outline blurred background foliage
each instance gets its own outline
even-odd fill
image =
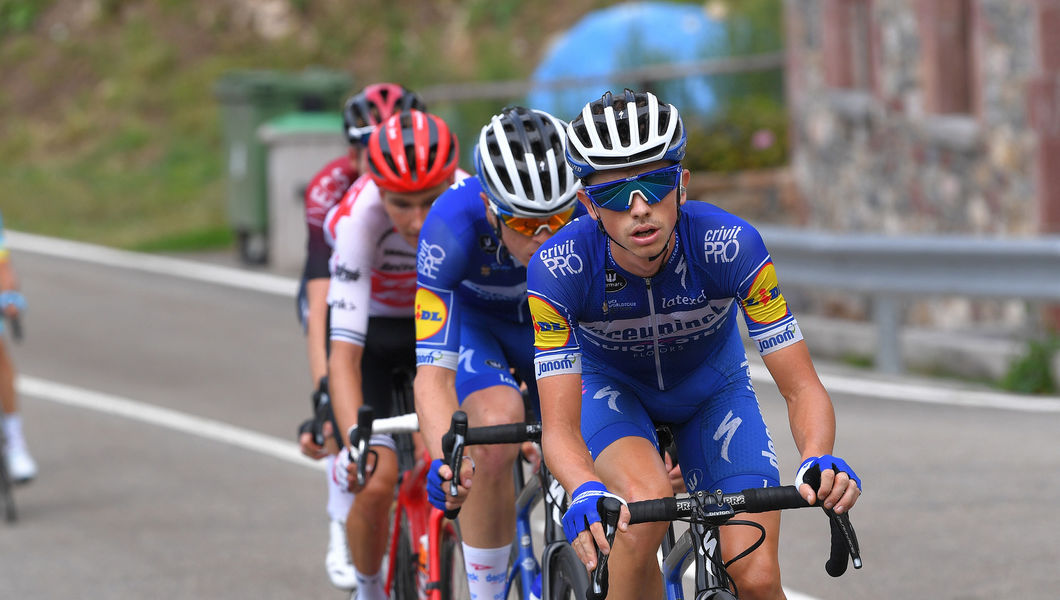
[[[497,0],[443,0],[395,3],[382,0],[267,0],[0,0],[0,60],[5,84],[0,90],[0,182],[5,223],[11,228],[143,250],[177,250],[225,246],[233,242],[225,219],[225,169],[218,110],[212,87],[221,75],[235,69],[301,70],[310,65],[351,73],[356,88],[377,80],[398,81],[418,90],[445,83],[527,79],[554,38],[592,10],[616,4],[597,0],[569,0],[561,4]],[[787,137],[781,72],[773,71],[718,77],[715,83],[730,99],[712,119],[689,119],[689,167],[699,170],[728,171],[784,165]],[[777,52],[783,48],[780,0],[710,0],[689,3],[725,17],[728,51],[733,55]],[[468,152],[480,126],[509,101],[483,100],[439,103],[431,108],[452,122]],[[666,82],[654,86],[663,98],[680,106],[680,98],[666,98]]]

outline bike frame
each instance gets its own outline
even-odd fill
[[[416,552],[420,551],[420,541],[425,534],[428,539],[428,557],[425,565],[422,556],[420,560],[421,569],[425,566],[428,577],[427,583],[418,578],[418,592],[421,600],[441,600],[441,554],[439,549],[443,527],[447,526],[443,512],[433,507],[428,501],[426,487],[426,478],[430,460],[421,461],[411,470],[404,473],[398,489],[389,547],[388,572],[385,587],[387,594],[391,592],[396,569],[397,549],[401,532],[402,516],[406,516],[409,527],[408,533],[410,545]]]

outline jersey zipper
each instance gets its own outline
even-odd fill
[[[658,385],[660,390],[665,390],[661,366],[660,349],[658,333],[657,318],[655,310],[652,289],[651,278],[644,278],[645,282],[649,306],[653,345],[654,351],[653,353],[657,372]]]

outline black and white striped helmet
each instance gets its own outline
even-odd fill
[[[608,91],[598,100],[588,103],[568,127],[567,161],[578,178],[583,179],[600,170],[613,170],[663,160],[678,162],[685,156],[686,132],[677,109],[672,104],[662,104],[651,92],[635,92],[627,88],[621,96],[615,97]]]
[[[547,217],[570,209],[576,201],[576,192],[580,184],[564,158],[566,139],[566,123],[543,111],[521,107],[511,107],[492,117],[489,123],[482,128],[475,151],[475,163],[477,174],[494,210],[510,216],[534,218]]]

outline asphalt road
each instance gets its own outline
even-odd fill
[[[21,520],[13,526],[0,525],[0,598],[344,598],[327,581],[322,567],[326,535],[324,474],[308,465],[152,423],[25,393],[22,398],[27,436],[42,473],[37,481],[16,491]],[[823,572],[828,538],[826,518],[816,510],[791,511],[783,521],[782,560],[785,587],[819,599],[916,597],[964,599],[1005,597],[1055,599],[1060,588],[1059,449],[1060,413],[906,402],[883,398],[834,394],[840,429],[837,451],[859,470],[867,491],[853,514],[866,567],[834,581]],[[55,382],[213,420],[292,443],[295,424],[308,413],[309,381],[301,338],[289,297],[16,250],[13,254],[31,308],[24,321],[26,340],[13,349],[19,371],[33,381]],[[756,384],[786,475],[794,470],[795,457],[782,401],[770,385]]]

